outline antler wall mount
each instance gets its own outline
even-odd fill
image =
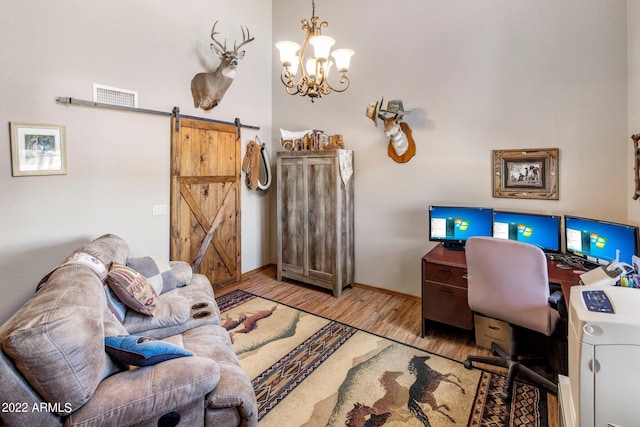
[[[220,60],[219,66],[212,72],[205,72],[196,74],[191,82],[191,90],[194,101],[194,107],[206,110],[210,110],[219,104],[227,90],[233,81],[236,75],[236,68],[239,62],[245,56],[245,51],[239,49],[244,45],[254,40],[250,35],[248,27],[241,27],[243,38],[242,42],[238,46],[234,40],[233,50],[227,50],[226,38],[223,44],[215,39],[215,35],[220,33],[215,31],[215,27],[219,21],[215,21],[211,31],[211,38],[213,41],[210,46],[212,51]]]
[[[372,103],[367,106],[366,114],[374,123],[377,128],[378,124],[377,119],[382,120],[384,127],[384,132],[390,139],[388,146],[388,155],[395,161],[399,163],[406,163],[415,155],[416,151],[415,143],[412,136],[412,132],[408,124],[402,121],[404,115],[408,114],[412,111],[405,111],[402,100],[397,99],[388,101],[386,109],[382,109],[383,99],[379,102]]]

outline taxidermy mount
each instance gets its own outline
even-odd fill
[[[408,124],[402,121],[405,114],[411,113],[404,110],[402,100],[392,100],[388,102],[386,110],[382,109],[383,99],[380,102],[372,103],[367,106],[366,112],[366,116],[372,120],[377,128],[377,118],[383,122],[385,135],[390,138],[388,146],[388,155],[395,161],[399,163],[406,163],[415,155],[416,151],[415,143],[412,136],[412,132]]]
[[[236,72],[236,67],[245,54],[245,50],[239,50],[242,46],[254,40],[254,37],[250,37],[249,29],[241,27],[243,38],[242,42],[238,45],[234,42],[233,50],[227,50],[225,38],[224,45],[215,39],[215,35],[220,33],[215,32],[215,27],[219,21],[215,21],[211,31],[211,38],[213,41],[210,46],[213,53],[220,59],[220,63],[217,69],[212,72],[199,73],[194,76],[191,82],[191,90],[194,101],[194,107],[206,110],[210,110],[219,104],[227,90],[235,78]]]

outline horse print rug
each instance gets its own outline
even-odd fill
[[[397,342],[242,291],[238,290],[217,298],[222,314],[223,326],[228,330],[242,367],[252,380],[258,402],[260,426],[468,426],[547,426],[546,392],[530,385],[515,383],[512,401],[505,405],[498,395],[506,377],[476,369],[466,370],[462,364]]]

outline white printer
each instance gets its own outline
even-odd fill
[[[640,289],[611,286],[575,286],[571,289],[569,315],[568,342],[568,377],[559,375],[559,387],[560,425],[568,427],[630,427],[640,425]]]

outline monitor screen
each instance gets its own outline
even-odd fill
[[[464,248],[464,244],[469,237],[476,236],[492,236],[493,216],[493,211],[491,208],[469,207],[439,206],[429,206],[429,237],[431,241],[435,241],[444,242],[445,247],[452,249],[460,249]]]
[[[580,256],[594,263],[604,265],[616,259],[616,250],[620,250],[619,261],[632,265],[632,256],[638,254],[638,227],[592,219],[569,216],[565,216],[565,244],[567,253]]]
[[[501,211],[494,211],[493,228],[493,237],[519,241],[532,244],[548,252],[561,252],[561,247],[560,228],[561,216],[511,212]]]

